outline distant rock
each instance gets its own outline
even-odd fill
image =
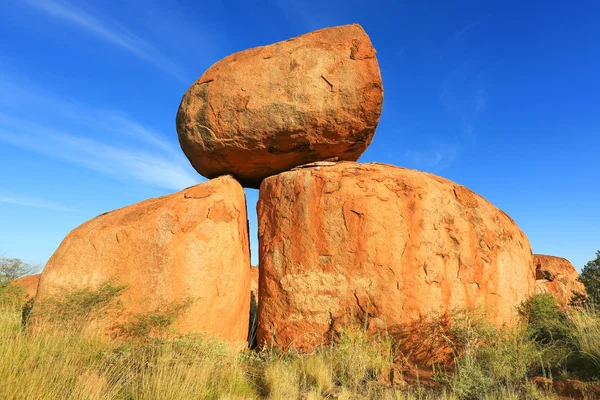
[[[61,287],[95,290],[105,282],[128,286],[120,297],[124,316],[155,312],[166,305],[192,300],[191,306],[177,318],[173,327],[179,333],[207,333],[232,342],[245,342],[248,329],[250,298],[250,263],[244,189],[231,177],[225,176],[186,189],[177,193],[145,201],[98,216],[70,232],[48,262],[41,276],[36,303],[58,294]]]
[[[536,270],[536,284],[538,293],[550,293],[557,299],[560,305],[564,306],[568,306],[576,293],[585,294],[586,292],[583,283],[578,280],[579,274],[571,263],[567,260],[563,258],[553,256],[536,254],[533,259]]]
[[[258,267],[254,266],[253,265],[250,269],[250,284],[251,294],[258,302],[258,295],[259,275],[259,271]]]
[[[354,24],[323,29],[281,42],[235,53],[214,64],[190,87],[183,97],[176,119],[181,147],[197,171],[208,178],[231,174],[246,187],[257,188],[265,177],[285,171],[299,165],[336,157],[342,160],[357,160],[372,140],[382,108],[383,90],[379,67],[371,41],[360,25]]]
[[[419,321],[455,310],[480,307],[489,321],[498,325],[516,322],[517,306],[535,292],[535,273],[529,240],[510,217],[484,199],[463,186],[430,174],[388,165],[345,162],[335,164],[298,169],[267,178],[261,186],[258,208],[260,259],[259,345],[276,345],[308,350],[328,340],[341,326],[356,318],[373,330],[406,336]],[[436,356],[422,345],[431,339],[426,331],[417,329],[409,341],[400,341],[412,358],[432,363]]]
[[[15,280],[10,283],[10,285],[22,288],[25,292],[25,296],[24,301],[28,301],[36,296],[38,285],[40,277],[40,274],[36,274],[34,275],[24,276]]]

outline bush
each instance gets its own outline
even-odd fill
[[[519,309],[521,315],[527,323],[527,331],[528,335],[541,345],[551,345],[559,343],[570,345],[571,340],[570,335],[571,327],[566,313],[562,310],[554,296],[546,292],[541,294],[537,294],[527,301],[523,303]]]
[[[537,294],[521,305],[519,311],[524,320],[527,325],[526,333],[527,337],[533,340],[540,351],[540,369],[538,373],[544,373],[556,374],[563,370],[576,347],[573,340],[572,331],[573,328],[570,320],[565,310],[561,308],[556,299],[552,295],[545,293]]]
[[[459,399],[504,398],[509,394],[515,398],[520,398],[533,390],[527,379],[540,367],[540,352],[535,343],[526,332],[526,326],[522,325],[511,329],[506,328],[500,329],[484,322],[480,315],[472,312],[457,313],[447,336],[456,356],[454,373],[447,373],[439,371],[434,377],[437,381],[448,385],[451,393]]]
[[[117,324],[113,329],[113,334],[117,337],[133,340],[147,341],[152,338],[159,337],[165,337],[170,333],[169,330],[178,317],[188,309],[193,300],[189,299],[181,302],[175,302],[163,305],[154,311],[133,314],[127,318],[128,322]]]
[[[587,294],[587,300],[591,305],[597,309],[600,309],[600,250],[596,252],[596,258],[588,262],[583,268],[579,280],[584,284]]]
[[[21,260],[16,258],[8,258],[0,257],[0,289],[6,288],[8,284],[16,279],[29,274],[33,271],[34,267],[30,265],[25,263]]]
[[[49,297],[34,305],[30,316],[35,319],[38,326],[48,325],[54,328],[59,328],[63,330],[71,330],[78,332],[85,328],[89,323],[95,320],[99,321],[106,317],[107,313],[120,308],[120,302],[118,298],[126,286],[115,285],[109,282],[103,282],[97,290],[90,290],[89,288],[79,289],[64,287],[60,288],[57,293]]]

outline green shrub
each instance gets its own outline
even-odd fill
[[[554,296],[547,293],[537,294],[527,301],[522,304],[519,310],[521,315],[527,323],[527,334],[538,343],[544,345],[549,345],[559,343],[563,343],[568,346],[571,342],[570,334],[571,328],[566,312],[562,310]]]
[[[596,252],[596,258],[590,261],[584,266],[580,275],[579,280],[583,283],[587,293],[587,302],[596,309],[600,309],[600,250]],[[580,301],[582,298],[581,293],[579,295]]]
[[[455,368],[454,373],[438,372],[435,376],[436,380],[448,385],[451,393],[459,399],[468,399],[495,398],[498,393],[513,393],[521,396],[531,390],[528,379],[540,364],[540,352],[535,343],[526,333],[526,326],[518,326],[512,329],[505,328],[501,329],[484,322],[479,313],[465,312],[457,315],[448,334],[448,339],[452,346],[456,355]]]
[[[46,298],[34,305],[31,313],[31,317],[35,318],[38,325],[48,325],[66,330],[80,331],[93,320],[101,320],[110,312],[118,309],[121,305],[118,298],[126,286],[115,285],[109,282],[103,282],[97,290],[91,290],[88,288],[80,289],[64,287],[60,288],[56,294]]]
[[[117,324],[113,329],[113,334],[117,337],[133,340],[148,340],[153,337],[164,337],[170,333],[169,330],[178,317],[187,310],[188,310],[192,303],[191,298],[183,301],[163,305],[154,311],[133,314],[127,318],[128,322]]]
[[[30,265],[25,263],[21,260],[16,258],[10,258],[0,257],[0,289],[7,287],[9,283],[16,279],[29,274],[33,271],[34,267]]]

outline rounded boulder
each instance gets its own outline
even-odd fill
[[[108,315],[112,319],[103,323],[108,330],[124,322],[135,321],[141,317],[163,312],[183,304],[188,305],[175,314],[171,330],[179,334],[206,334],[239,344],[244,343],[247,336],[250,305],[250,259],[244,189],[229,175],[182,190],[173,194],[148,200],[103,214],[81,225],[69,233],[49,260],[40,278],[35,307],[63,295],[64,290],[88,290],[94,292],[107,283],[124,288],[118,299],[121,304],[118,315]]]
[[[428,173],[387,165],[346,162],[297,169],[266,179],[261,186],[258,206],[260,265],[258,341],[262,345],[277,345],[309,350],[329,340],[336,331],[354,318],[369,329],[399,335],[404,346],[411,342],[407,338],[416,324],[461,310],[480,309],[487,320],[497,325],[515,323],[518,314],[517,307],[535,292],[535,272],[529,240],[511,218],[480,196],[460,185]],[[435,348],[419,348],[425,341],[434,338],[422,329],[416,329],[410,351],[414,359],[433,363]]]
[[[577,300],[577,295],[585,295],[586,291],[583,283],[579,281],[579,274],[570,261],[561,257],[547,255],[535,254],[533,260],[536,268],[537,290],[538,293],[549,293],[553,295],[561,306],[569,306],[573,300]]]
[[[177,114],[176,125],[181,147],[195,169],[204,176],[211,178],[230,173],[245,187],[258,188],[264,178],[303,164],[335,158],[354,161],[364,152],[373,138],[382,108],[383,92],[381,77],[375,51],[368,36],[360,25],[353,24],[317,30],[282,42],[246,50],[230,55],[211,66],[188,90],[183,97]]]

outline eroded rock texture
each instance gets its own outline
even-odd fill
[[[263,178],[285,171],[302,164],[337,157],[341,160],[357,160],[371,142],[381,113],[383,97],[382,83],[375,51],[368,36],[358,24],[322,29],[285,41],[232,54],[213,65],[192,85],[183,97],[176,120],[181,147],[197,171],[208,178],[230,173],[246,187],[258,188]]]
[[[533,260],[536,268],[537,290],[538,293],[549,293],[553,295],[562,306],[568,306],[576,293],[582,294],[586,293],[584,285],[578,280],[579,274],[571,263],[567,260],[563,258],[554,256],[535,254]]]
[[[250,299],[250,265],[245,197],[243,189],[232,177],[226,176],[197,185],[171,195],[148,200],[101,215],[85,223],[69,233],[48,262],[41,276],[36,303],[59,293],[60,287],[96,289],[105,282],[128,286],[121,296],[124,317],[160,310],[164,306],[191,300],[191,305],[182,315],[178,316],[173,327],[179,333],[208,333],[233,342],[246,340],[248,327]]]
[[[457,309],[480,307],[488,320],[496,324],[512,323],[517,317],[516,307],[535,292],[535,273],[529,241],[512,219],[484,199],[463,186],[427,173],[382,164],[360,164],[349,162],[296,169],[265,179],[261,186],[258,206],[260,261],[259,344],[289,346],[308,350],[328,339],[332,333],[356,316],[374,329],[400,334],[415,323]],[[416,329],[417,340],[427,340],[425,332]],[[433,355],[424,353],[422,358],[431,362]]]

